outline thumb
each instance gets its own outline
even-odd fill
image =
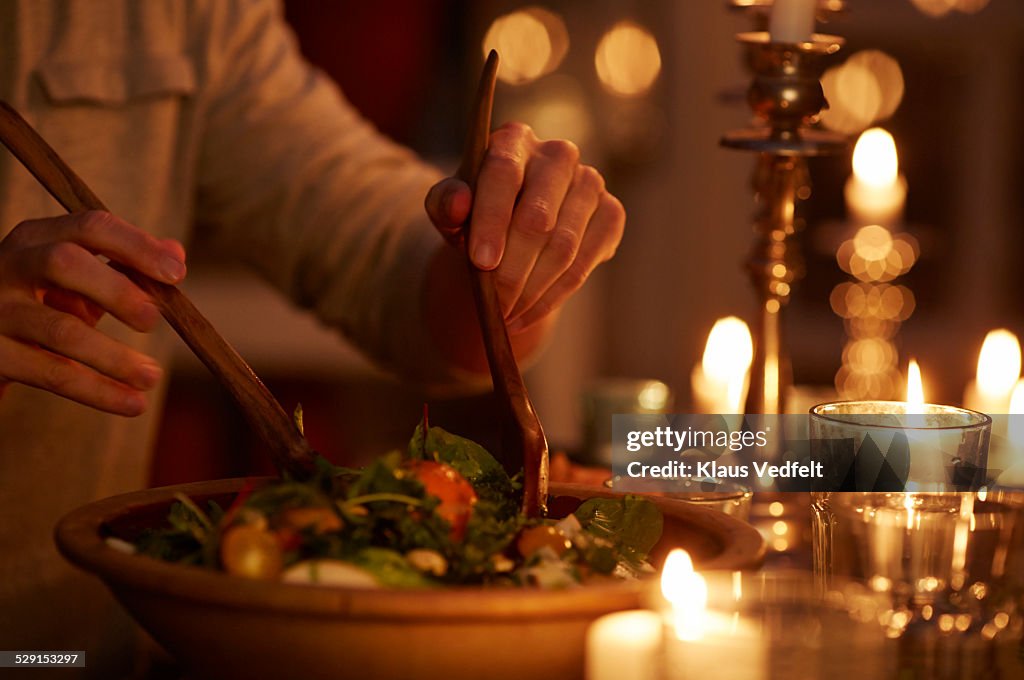
[[[429,217],[437,229],[449,240],[454,236],[460,234],[462,226],[469,216],[472,202],[472,192],[467,184],[455,178],[447,178],[432,186],[425,199],[425,207]]]

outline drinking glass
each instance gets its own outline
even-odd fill
[[[893,637],[901,635],[912,622],[934,620],[938,626],[979,627],[1003,619],[1021,585],[1024,524],[1024,493],[988,490],[984,486],[990,417],[955,407],[927,405],[921,414],[906,414],[906,404],[867,401],[824,404],[810,410],[811,453],[823,461],[831,490],[812,493],[813,562],[819,584],[826,589],[834,578],[855,579],[890,599],[890,611],[881,617]]]

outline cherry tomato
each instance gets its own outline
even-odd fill
[[[226,571],[234,575],[255,579],[275,579],[283,568],[283,555],[277,539],[272,532],[251,525],[239,525],[230,528],[223,534],[220,547],[221,561]]]
[[[471,484],[449,464],[432,461],[413,461],[406,466],[424,486],[427,494],[438,498],[441,502],[435,511],[451,525],[450,536],[457,541],[463,538],[474,505],[477,501],[477,495]]]
[[[555,527],[550,525],[540,525],[524,529],[520,534],[517,540],[517,547],[522,557],[527,558],[544,547],[550,547],[557,556],[561,556],[571,547],[571,543],[565,535]]]

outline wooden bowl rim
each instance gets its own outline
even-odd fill
[[[57,523],[54,536],[61,553],[75,565],[100,577],[115,591],[130,589],[241,610],[383,621],[450,620],[469,621],[530,619],[539,616],[550,618],[575,618],[638,606],[649,581],[630,581],[559,590],[470,586],[430,590],[364,589],[300,585],[242,579],[208,569],[165,562],[153,558],[123,553],[107,545],[100,531],[104,524],[152,505],[170,502],[178,492],[191,496],[237,493],[246,481],[259,483],[271,478],[230,478],[148,489],[102,499],[72,510]],[[762,537],[752,526],[720,512],[673,499],[649,497],[667,515],[702,526],[723,540],[724,552],[697,563],[702,570],[748,570],[760,567],[766,550]],[[551,496],[590,497],[613,497],[620,494],[583,485],[551,484]]]

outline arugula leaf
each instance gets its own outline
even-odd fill
[[[660,537],[663,529],[663,519],[661,513],[653,503],[641,497],[627,495],[620,498],[592,498],[584,502],[574,513],[584,530],[596,537],[609,542],[620,556],[630,562],[637,563],[643,562]]]

